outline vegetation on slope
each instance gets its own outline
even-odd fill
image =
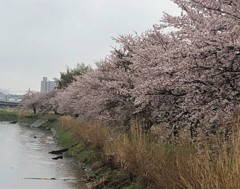
[[[107,165],[109,172],[104,169],[103,173],[99,174],[103,168],[102,166],[98,169],[89,172],[93,188],[169,188],[190,189],[194,188],[207,189],[213,189],[217,188],[222,189],[235,189],[240,188],[239,178],[240,174],[239,168],[240,164],[239,156],[240,154],[240,136],[239,123],[234,123],[233,128],[234,133],[232,140],[227,142],[216,136],[208,140],[203,134],[201,152],[198,149],[193,143],[189,143],[188,137],[183,132],[176,144],[174,141],[168,142],[158,141],[158,137],[151,133],[146,133],[142,132],[141,127],[137,122],[132,124],[132,132],[125,134],[118,131],[114,131],[109,127],[105,125],[82,122],[71,117],[61,117],[60,121],[67,131],[72,133],[71,137],[82,142],[87,149],[91,151],[81,160],[86,162],[90,162],[90,165]],[[78,156],[82,156],[81,151]],[[133,184],[128,186],[131,182]],[[96,156],[96,150],[98,153]]]
[[[4,108],[2,109],[0,109],[0,121],[14,121],[18,119],[18,111],[16,109]]]

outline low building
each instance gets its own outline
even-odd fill
[[[7,98],[8,98],[7,101],[12,102],[21,102],[21,101],[23,97],[23,95],[9,94]]]
[[[7,93],[0,92],[0,101],[9,102],[20,102],[22,100],[23,96],[24,95],[9,94],[5,94]]]
[[[0,101],[7,101],[8,98],[7,95],[1,92],[0,93]]]

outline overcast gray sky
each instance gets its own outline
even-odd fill
[[[132,33],[135,31],[139,33],[151,28],[153,24],[158,23],[164,12],[175,14],[179,11],[176,5],[169,0],[0,0],[0,89],[6,89],[11,93],[23,93],[29,89],[37,91],[40,91],[40,82],[44,75],[50,79],[60,76],[60,71],[65,71],[67,66],[74,68],[78,62],[82,62],[92,65],[97,61],[108,55],[112,47],[116,46],[112,38],[124,34]]]

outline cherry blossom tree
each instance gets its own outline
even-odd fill
[[[92,119],[96,120],[118,122],[128,127],[130,119],[132,117],[132,113],[133,103],[130,97],[129,91],[132,87],[131,76],[129,68],[130,62],[124,60],[124,57],[129,55],[123,53],[117,50],[114,50],[110,56],[101,61],[97,62],[97,69],[93,71],[86,73],[85,75],[76,77],[76,81],[69,86],[69,90],[71,90],[74,95],[74,113],[80,116],[85,119]]]
[[[148,130],[154,123],[167,123],[172,126],[176,125],[176,119],[181,117],[182,112],[178,110],[183,100],[183,96],[187,94],[181,87],[179,77],[182,73],[182,67],[177,59],[170,59],[169,54],[175,51],[176,46],[179,41],[172,37],[163,33],[160,29],[155,27],[154,29],[146,32],[140,36],[121,36],[116,40],[123,44],[126,49],[131,52],[131,56],[129,60],[133,63],[130,67],[134,76],[134,87],[131,91],[132,98],[134,99],[134,105],[135,109],[134,114],[138,117],[144,118],[144,127]]]
[[[182,8],[183,12],[181,16],[175,17],[166,14],[160,24],[154,25],[153,29],[140,36],[120,36],[117,41],[121,43],[131,54],[130,60],[132,63],[131,68],[134,74],[134,88],[132,95],[135,100],[134,104],[136,108],[135,113],[141,113],[151,119],[148,122],[149,127],[154,123],[165,122],[171,126],[175,130],[180,126],[187,126],[193,132],[198,127],[202,127],[209,133],[215,133],[217,129],[231,120],[234,111],[239,105],[239,72],[240,68],[239,57],[240,53],[239,48],[239,1],[176,0],[175,2]],[[175,28],[172,32],[165,33],[166,27]]]
[[[37,108],[38,108],[40,112],[45,113],[49,112],[50,111],[54,111],[55,114],[57,114],[57,111],[58,105],[55,99],[56,95],[57,95],[58,91],[57,89],[54,89],[48,92],[39,93],[37,98],[38,102]]]
[[[32,109],[35,115],[37,112],[38,109],[38,112],[46,113],[50,111],[55,111],[53,112],[57,113],[57,108],[58,104],[56,102],[55,98],[59,90],[55,89],[54,90],[47,92],[42,93],[29,91],[24,95],[22,100],[20,106],[23,110],[27,110]]]
[[[225,121],[226,125],[231,119],[234,112],[239,106],[240,96],[240,38],[239,34],[240,30],[240,11],[239,13],[240,2],[236,0],[186,0],[177,0],[175,1],[183,11],[182,15],[178,17],[174,17],[166,14],[163,20],[165,26],[170,26],[178,29],[174,36],[182,36],[185,43],[184,53],[181,53],[181,64],[185,65],[186,72],[186,76],[183,87],[187,92],[185,99],[185,105],[191,113],[190,121],[196,126],[201,125],[211,132],[215,133],[215,131],[218,127],[222,126]]]
[[[76,82],[75,81],[70,84],[69,85],[66,89],[62,90],[59,90],[59,91],[56,96],[55,99],[57,106],[57,112],[63,115],[76,115],[74,111],[75,101],[78,89],[77,90],[74,86]]]
[[[39,103],[38,98],[39,93],[38,92],[28,91],[23,97],[21,102],[20,105],[21,109],[26,110],[33,110],[33,113],[36,114],[37,112],[37,107]]]

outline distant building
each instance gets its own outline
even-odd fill
[[[55,81],[51,81],[46,78],[48,77],[43,77],[43,80],[41,82],[41,92],[47,92],[52,90],[56,88],[57,86],[57,82]]]
[[[23,97],[23,95],[9,94],[8,93],[7,100],[7,101],[12,102],[21,102],[21,101]]]
[[[41,92],[47,92],[47,80],[48,82],[47,77],[43,77],[43,80],[41,82]]]
[[[20,102],[22,99],[23,95],[9,94],[5,94],[7,93],[0,92],[0,101],[11,102]]]
[[[0,101],[7,101],[8,98],[7,95],[1,92],[0,93]]]

